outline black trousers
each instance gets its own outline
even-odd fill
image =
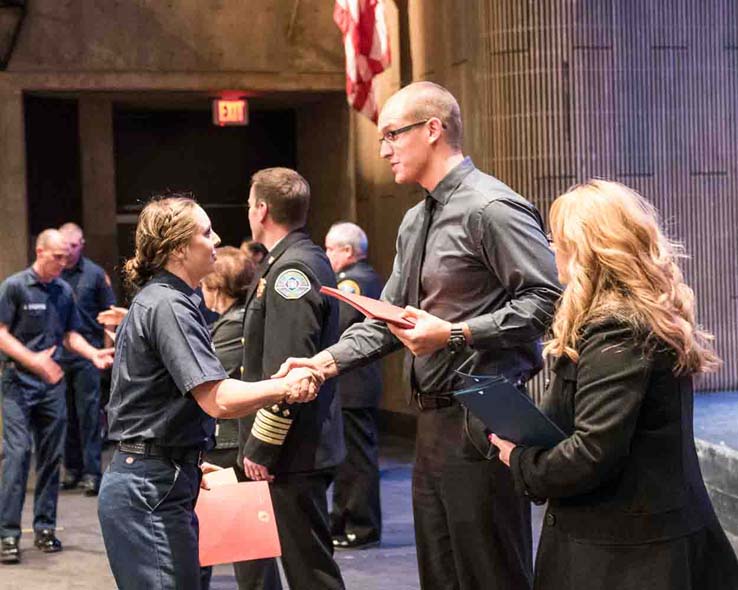
[[[333,475],[331,470],[277,476],[270,488],[282,551],[282,562],[290,590],[341,590],[345,588],[338,566],[333,558],[333,550],[328,521],[326,492]],[[275,559],[234,563],[239,590],[272,590],[281,589]]]
[[[381,533],[380,479],[379,473],[377,412],[376,408],[344,408],[342,412],[344,428],[344,436],[347,453],[345,461],[337,468],[334,482],[332,511],[330,517],[332,535],[338,535],[353,533],[360,539],[380,539]]]
[[[482,454],[489,448],[483,432],[473,442],[467,432],[465,411],[459,405],[423,412],[419,416],[416,443],[416,460],[413,476],[413,506],[421,589],[426,590],[528,590],[532,587],[532,540],[530,506],[527,500],[516,494],[508,468],[497,459],[487,460]]]

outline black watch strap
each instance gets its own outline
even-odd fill
[[[456,352],[463,350],[466,345],[466,340],[462,326],[458,325],[452,325],[449,338],[447,345],[451,351]]]

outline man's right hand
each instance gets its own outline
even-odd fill
[[[284,378],[284,380],[289,389],[284,401],[288,403],[306,403],[314,400],[317,395],[318,391],[324,380],[320,372],[306,367],[297,367],[290,370]]]
[[[284,361],[277,372],[271,378],[284,378],[293,369],[302,367],[310,369],[321,374],[323,381],[336,376],[338,372],[337,366],[331,354],[327,351],[323,351],[310,358],[297,358],[291,357]]]
[[[62,379],[64,374],[60,366],[53,360],[52,356],[57,347],[56,346],[34,353],[31,363],[28,369],[43,379],[47,383],[52,385],[58,383]]]

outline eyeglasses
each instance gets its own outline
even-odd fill
[[[386,131],[383,135],[379,140],[380,146],[383,141],[385,141],[391,144],[395,142],[398,136],[411,130],[416,127],[418,127],[426,124],[430,119],[426,119],[397,129]]]

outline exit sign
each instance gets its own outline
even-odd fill
[[[212,104],[213,124],[220,126],[243,126],[248,125],[248,106],[246,100],[242,99],[215,99]]]

